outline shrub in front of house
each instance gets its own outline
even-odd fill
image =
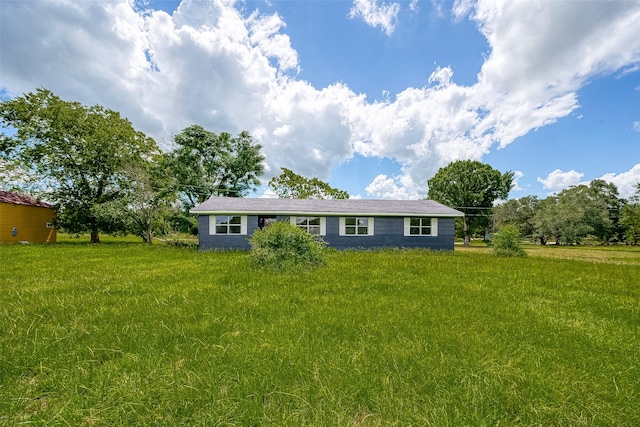
[[[506,225],[501,228],[493,237],[492,241],[493,251],[496,256],[505,257],[523,257],[527,256],[526,252],[521,246],[520,242],[521,236],[518,228],[514,225]]]
[[[250,240],[252,260],[256,266],[281,271],[288,271],[309,268],[324,265],[324,252],[326,243],[318,237],[313,235],[302,229],[286,222],[276,222],[254,233]]]

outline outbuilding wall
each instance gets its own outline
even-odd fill
[[[374,234],[370,236],[340,236],[340,217],[328,216],[326,220],[326,235],[321,237],[327,242],[329,247],[339,249],[345,249],[356,248],[369,249],[387,247],[398,247],[413,248],[418,247],[439,250],[454,250],[454,234],[455,222],[454,218],[438,218],[438,231],[437,236],[404,236],[404,217],[374,217]],[[247,216],[247,235],[209,235],[209,215],[200,215],[198,219],[199,223],[199,246],[200,250],[223,249],[250,249],[249,239],[258,226],[258,216]],[[280,215],[277,220],[288,221],[289,217]]]
[[[55,243],[57,238],[56,229],[51,225],[55,217],[55,213],[54,209],[44,207],[23,205],[8,203],[0,203],[0,242],[5,243],[17,243],[21,242],[40,243]]]

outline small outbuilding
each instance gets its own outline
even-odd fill
[[[57,238],[56,230],[54,226],[55,210],[50,204],[39,201],[28,195],[0,190],[0,243],[19,243],[23,242],[34,243],[55,243]]]
[[[355,248],[369,249],[386,247],[423,248],[438,250],[454,250],[455,217],[464,217],[463,213],[431,200],[394,200],[340,199],[336,200],[244,198],[213,197],[192,209],[191,213],[198,215],[199,233],[199,246],[200,250],[217,249],[250,249],[249,239],[253,233],[275,221],[286,221],[323,238],[330,247],[338,249]]]

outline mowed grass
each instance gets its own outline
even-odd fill
[[[618,245],[608,246],[600,245],[594,246],[590,245],[578,246],[558,246],[551,244],[543,246],[523,243],[523,247],[529,256],[544,257],[562,259],[580,260],[589,262],[640,265],[640,246],[632,246]],[[485,242],[474,242],[473,246],[467,246],[457,245],[455,250],[466,252],[484,253],[488,254],[493,252],[491,247],[487,246]]]
[[[148,425],[375,426],[379,425],[462,426],[558,425],[575,426],[640,426],[640,265],[535,257],[506,259],[471,251],[444,253],[421,251],[331,252],[326,267],[305,273],[276,274],[253,270],[247,252],[201,253],[191,249],[131,243],[61,244],[50,246],[0,246],[0,425]]]

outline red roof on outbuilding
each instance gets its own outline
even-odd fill
[[[29,195],[4,191],[0,190],[0,203],[5,203],[21,205],[34,206],[41,207],[50,208],[52,207],[49,203],[39,201]]]

